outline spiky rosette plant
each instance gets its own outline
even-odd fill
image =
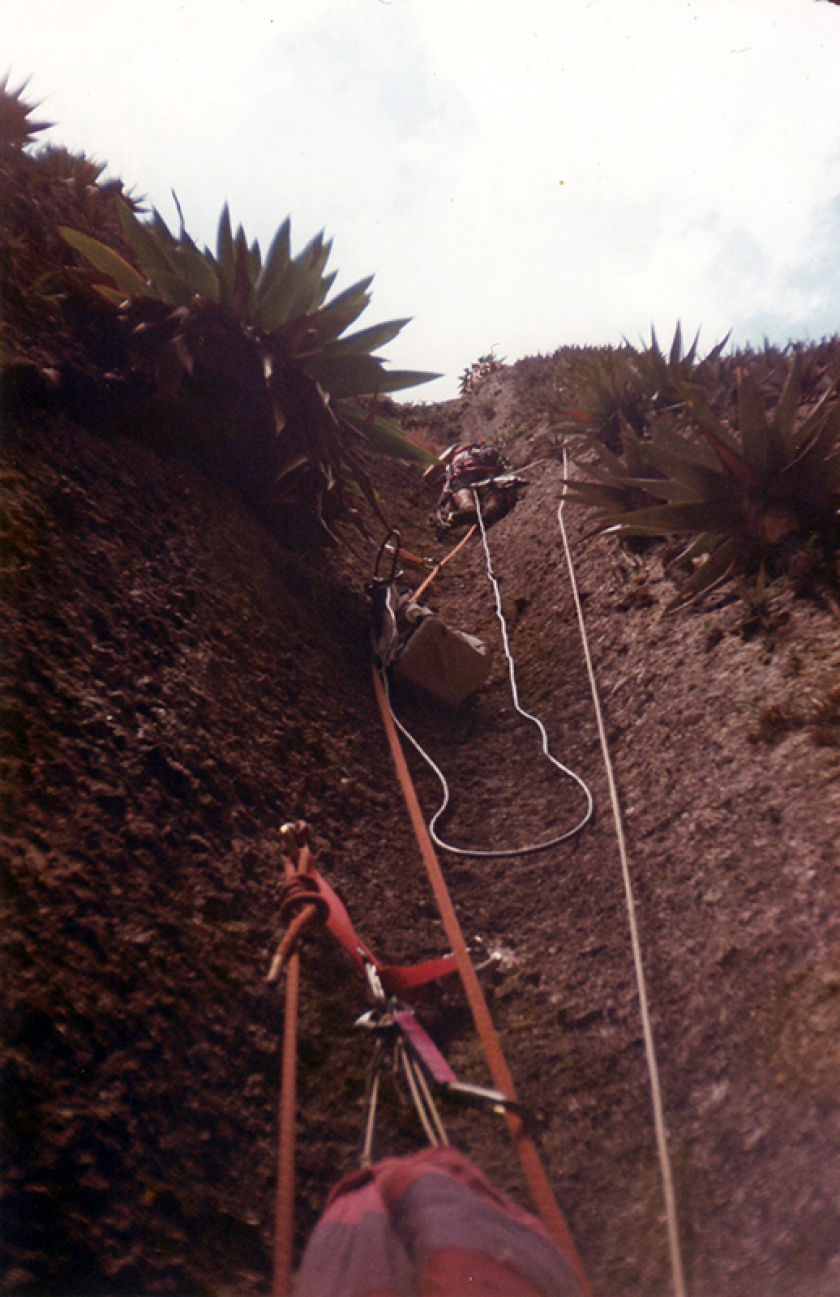
[[[638,374],[641,388],[649,405],[650,415],[672,408],[679,408],[684,402],[684,385],[690,381],[701,382],[708,388],[710,375],[715,372],[723,351],[729,339],[729,332],[701,360],[698,356],[699,328],[688,350],[684,350],[681,326],[679,320],[676,325],[673,339],[667,354],[660,348],[655,329],[651,326],[651,344],[634,354],[633,364]]]
[[[583,467],[584,477],[569,484],[569,498],[594,508],[601,516],[596,532],[624,537],[691,536],[691,540],[675,563],[697,562],[671,606],[687,603],[738,574],[747,572],[786,552],[797,539],[819,538],[827,555],[836,556],[840,516],[840,404],[832,388],[815,406],[803,411],[797,364],[793,363],[776,409],[769,415],[755,382],[745,373],[739,382],[737,435],[722,423],[699,388],[682,386],[695,431],[662,421],[653,426],[650,441],[628,440],[623,460],[600,448],[598,465]]]
[[[643,433],[648,421],[648,394],[642,384],[639,372],[634,362],[635,352],[631,346],[600,348],[573,361],[570,405],[585,412],[585,421],[581,421],[581,431],[592,431],[609,447],[620,450],[622,428],[629,427],[639,434]],[[555,422],[565,427],[565,410],[560,406],[549,412]]]
[[[609,448],[621,453],[622,429],[629,427],[639,436],[646,437],[651,423],[664,412],[681,408],[684,403],[681,385],[690,380],[699,381],[710,391],[723,385],[720,374],[722,366],[721,356],[730,335],[715,345],[704,358],[698,358],[699,330],[688,350],[684,349],[681,325],[678,321],[668,353],[661,348],[653,326],[650,345],[639,349],[626,342],[619,348],[600,348],[571,358],[570,389],[562,400],[549,400],[543,413],[558,431],[596,436]]]
[[[116,306],[128,335],[134,365],[170,409],[187,410],[190,429],[217,458],[228,459],[225,443],[239,465],[238,480],[251,480],[262,491],[269,466],[275,495],[291,485],[299,495],[305,481],[311,487],[314,506],[325,525],[348,511],[346,488],[354,484],[376,508],[374,490],[352,447],[364,441],[378,451],[426,463],[433,457],[377,411],[377,397],[436,378],[433,373],[388,369],[376,351],[395,337],[408,321],[401,319],[346,333],[370,303],[371,275],[329,299],[336,273],[325,273],[332,245],[318,233],[297,256],[292,256],[289,219],[280,226],[263,260],[258,242],[249,242],[241,226],[234,235],[226,206],[219,221],[216,251],[201,250],[183,229],[176,237],[157,212],[144,224],[122,203],[119,215],[136,260],[136,268],[109,247],[77,231],[62,229],[65,239],[111,282],[97,284],[98,291]]]
[[[22,96],[28,82],[24,82],[14,90],[9,88],[9,72],[0,79],[0,149],[4,155],[7,151],[20,152],[33,142],[36,135],[49,127],[51,123],[34,121],[32,117],[38,106],[27,102]]]

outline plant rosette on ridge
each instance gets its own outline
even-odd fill
[[[330,521],[353,515],[344,494],[348,485],[361,491],[375,511],[379,511],[373,486],[351,446],[362,441],[379,452],[427,464],[432,456],[377,411],[377,397],[437,378],[435,373],[388,369],[375,351],[393,339],[409,321],[401,318],[346,334],[370,302],[371,275],[327,300],[337,273],[325,273],[332,246],[319,232],[296,257],[291,254],[289,218],[280,226],[263,261],[258,242],[249,243],[241,226],[233,233],[226,205],[219,221],[216,253],[200,249],[183,228],[177,238],[155,210],[149,223],[141,222],[125,203],[119,203],[120,219],[139,268],[134,267],[110,247],[80,232],[62,227],[63,238],[112,282],[94,285],[117,309],[128,332],[133,367],[148,379],[155,394],[170,407],[180,402],[196,410],[206,438],[226,438],[268,448],[274,493],[279,497],[290,482],[298,493],[303,479],[310,483],[318,516],[328,531]],[[267,465],[252,465],[252,476],[264,481]]]
[[[735,576],[749,573],[769,558],[777,556],[797,538],[818,537],[827,555],[837,556],[840,504],[840,404],[833,386],[813,408],[803,408],[797,363],[793,360],[777,408],[769,416],[755,382],[743,372],[738,384],[737,436],[716,416],[700,389],[683,384],[680,391],[701,438],[662,419],[652,426],[648,442],[623,429],[624,459],[593,439],[589,442],[600,463],[580,465],[585,477],[568,483],[569,499],[595,509],[601,516],[595,532],[623,537],[694,536],[672,565],[699,560],[669,607],[683,606]]]

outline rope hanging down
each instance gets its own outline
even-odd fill
[[[649,1009],[647,989],[638,928],[634,895],[618,794],[586,627],[583,609],[563,514],[566,500],[568,469],[568,456],[564,449],[563,462],[564,488],[557,511],[557,522],[561,537],[576,612],[608,785],[621,865],[646,1057],[650,1083],[654,1125],[666,1213],[668,1241],[675,1297],[686,1297],[687,1293],[681,1250],[673,1175],[669,1152],[658,1066]]]
[[[487,575],[494,591],[496,615],[499,622],[506,659],[513,706],[519,715],[534,725],[540,734],[542,754],[561,774],[573,780],[582,792],[586,803],[583,813],[574,825],[544,841],[511,848],[475,848],[459,846],[446,841],[437,830],[451,803],[451,793],[448,782],[442,770],[395,713],[391,701],[387,675],[383,667],[380,674],[388,709],[397,728],[437,778],[442,792],[442,800],[428,823],[429,836],[439,849],[458,856],[486,858],[510,858],[535,854],[555,847],[577,836],[591,820],[594,809],[594,797],[584,779],[554,756],[550,749],[548,735],[541,720],[521,705],[507,626],[502,607],[499,583],[493,568],[479,493],[474,491],[477,518],[484,549]],[[472,528],[455,549],[460,548],[472,533]]]
[[[286,985],[281,1078],[281,1093],[278,1126],[278,1169],[275,1214],[275,1244],[272,1297],[290,1297],[292,1290],[292,1268],[294,1221],[296,1104],[298,1014],[300,982],[300,962],[298,944],[303,931],[313,922],[326,920],[328,908],[312,879],[313,859],[308,843],[308,830],[304,823],[287,823],[280,830],[285,870],[285,879],[280,912],[290,926],[272,964],[268,980],[276,980],[284,967],[286,972]]]
[[[386,694],[385,672],[374,663],[372,672],[374,688],[394,764],[415,835],[438,907],[443,927],[457,962],[465,993],[495,1086],[513,1106],[517,1103],[515,1086],[481,986],[470,956],[456,912],[419,803]],[[546,1227],[573,1266],[585,1297],[591,1297],[591,1288],[564,1217],[557,1202],[537,1148],[520,1113],[512,1107],[505,1112],[505,1119],[533,1200]]]

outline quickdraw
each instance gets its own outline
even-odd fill
[[[447,1146],[449,1142],[430,1082],[449,1095],[479,1105],[499,1114],[519,1106],[496,1089],[460,1081],[411,1008],[396,997],[387,995],[376,968],[366,963],[365,970],[373,1007],[358,1018],[355,1026],[372,1033],[375,1044],[366,1087],[360,1164],[363,1168],[372,1162],[376,1119],[382,1076],[387,1069],[396,1079],[401,1075],[405,1081],[417,1115],[431,1147]]]

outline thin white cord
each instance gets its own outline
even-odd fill
[[[385,669],[381,672],[386,699],[393,719],[400,731],[438,779],[442,793],[442,800],[428,824],[429,835],[439,849],[458,856],[489,858],[509,858],[535,854],[557,846],[579,834],[592,818],[594,807],[594,799],[589,787],[582,777],[558,760],[550,750],[548,736],[542,721],[522,707],[519,698],[514,661],[510,646],[506,622],[502,609],[499,582],[494,573],[478,492],[473,492],[484,547],[487,574],[494,591],[496,611],[506,656],[513,704],[517,712],[536,726],[540,735],[543,755],[562,774],[573,780],[581,790],[585,799],[585,809],[575,825],[546,841],[513,848],[471,848],[457,846],[446,841],[437,833],[437,825],[449,808],[451,797],[449,786],[445,776],[432,758],[394,712]]]
[[[563,517],[567,488],[565,481],[557,513],[557,519],[563,545],[580,632],[603,757],[616,833],[627,907],[631,943],[651,1092],[654,1125],[664,1197],[669,1247],[675,1297],[687,1297],[680,1241],[676,1200],[658,1068],[649,1009],[647,989],[622,817],[594,668],[590,651],[584,615],[569,542]],[[564,480],[568,475],[568,458],[564,448],[563,461]]]

